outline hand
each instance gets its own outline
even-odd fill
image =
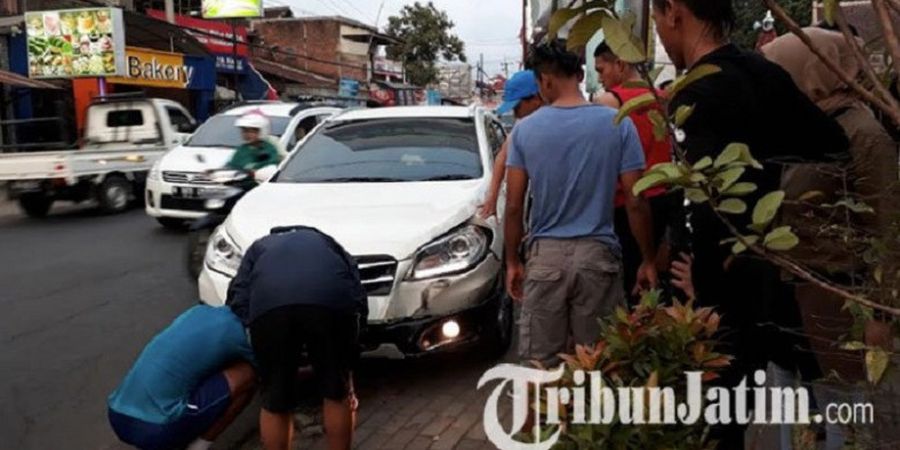
[[[654,261],[644,261],[638,269],[637,276],[637,281],[632,291],[632,295],[639,295],[645,291],[656,288],[658,284],[658,277]]]
[[[524,298],[523,285],[525,274],[525,270],[524,265],[519,261],[512,263],[507,263],[506,276],[506,286],[507,292],[513,300],[521,302]]]
[[[680,259],[672,262],[670,270],[672,277],[672,284],[684,292],[688,299],[695,299],[695,293],[694,286],[692,282],[692,257],[689,255],[682,252],[679,253]]]
[[[496,215],[496,198],[491,197],[487,199],[482,205],[479,205],[479,210],[478,215],[483,219],[487,219],[495,215]]]

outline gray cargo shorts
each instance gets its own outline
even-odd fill
[[[621,257],[604,243],[591,239],[540,239],[533,241],[527,254],[524,287],[524,297],[519,320],[520,345],[519,352],[522,363],[528,365],[534,360],[539,361],[549,368],[557,366],[560,362],[559,353],[572,353],[569,343],[570,336],[575,344],[593,344],[597,342],[600,330],[598,319],[612,314],[616,307],[624,304],[624,299]]]

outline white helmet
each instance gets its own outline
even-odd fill
[[[269,132],[270,123],[268,118],[260,112],[256,111],[252,111],[245,114],[236,120],[235,126],[242,128],[253,128],[259,130],[260,140],[268,136]]]

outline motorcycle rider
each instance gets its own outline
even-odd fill
[[[245,114],[236,120],[235,125],[241,129],[241,136],[245,143],[239,146],[226,166],[231,169],[252,172],[266,166],[279,164],[281,155],[273,144],[267,139],[270,127],[270,123],[267,117],[259,111],[252,111]]]

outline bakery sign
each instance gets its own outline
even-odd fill
[[[118,84],[128,84],[144,86],[170,88],[186,88],[190,85],[194,72],[194,67],[186,64],[184,56],[180,54],[133,47],[126,47],[126,64],[125,77],[108,77],[107,82]]]

